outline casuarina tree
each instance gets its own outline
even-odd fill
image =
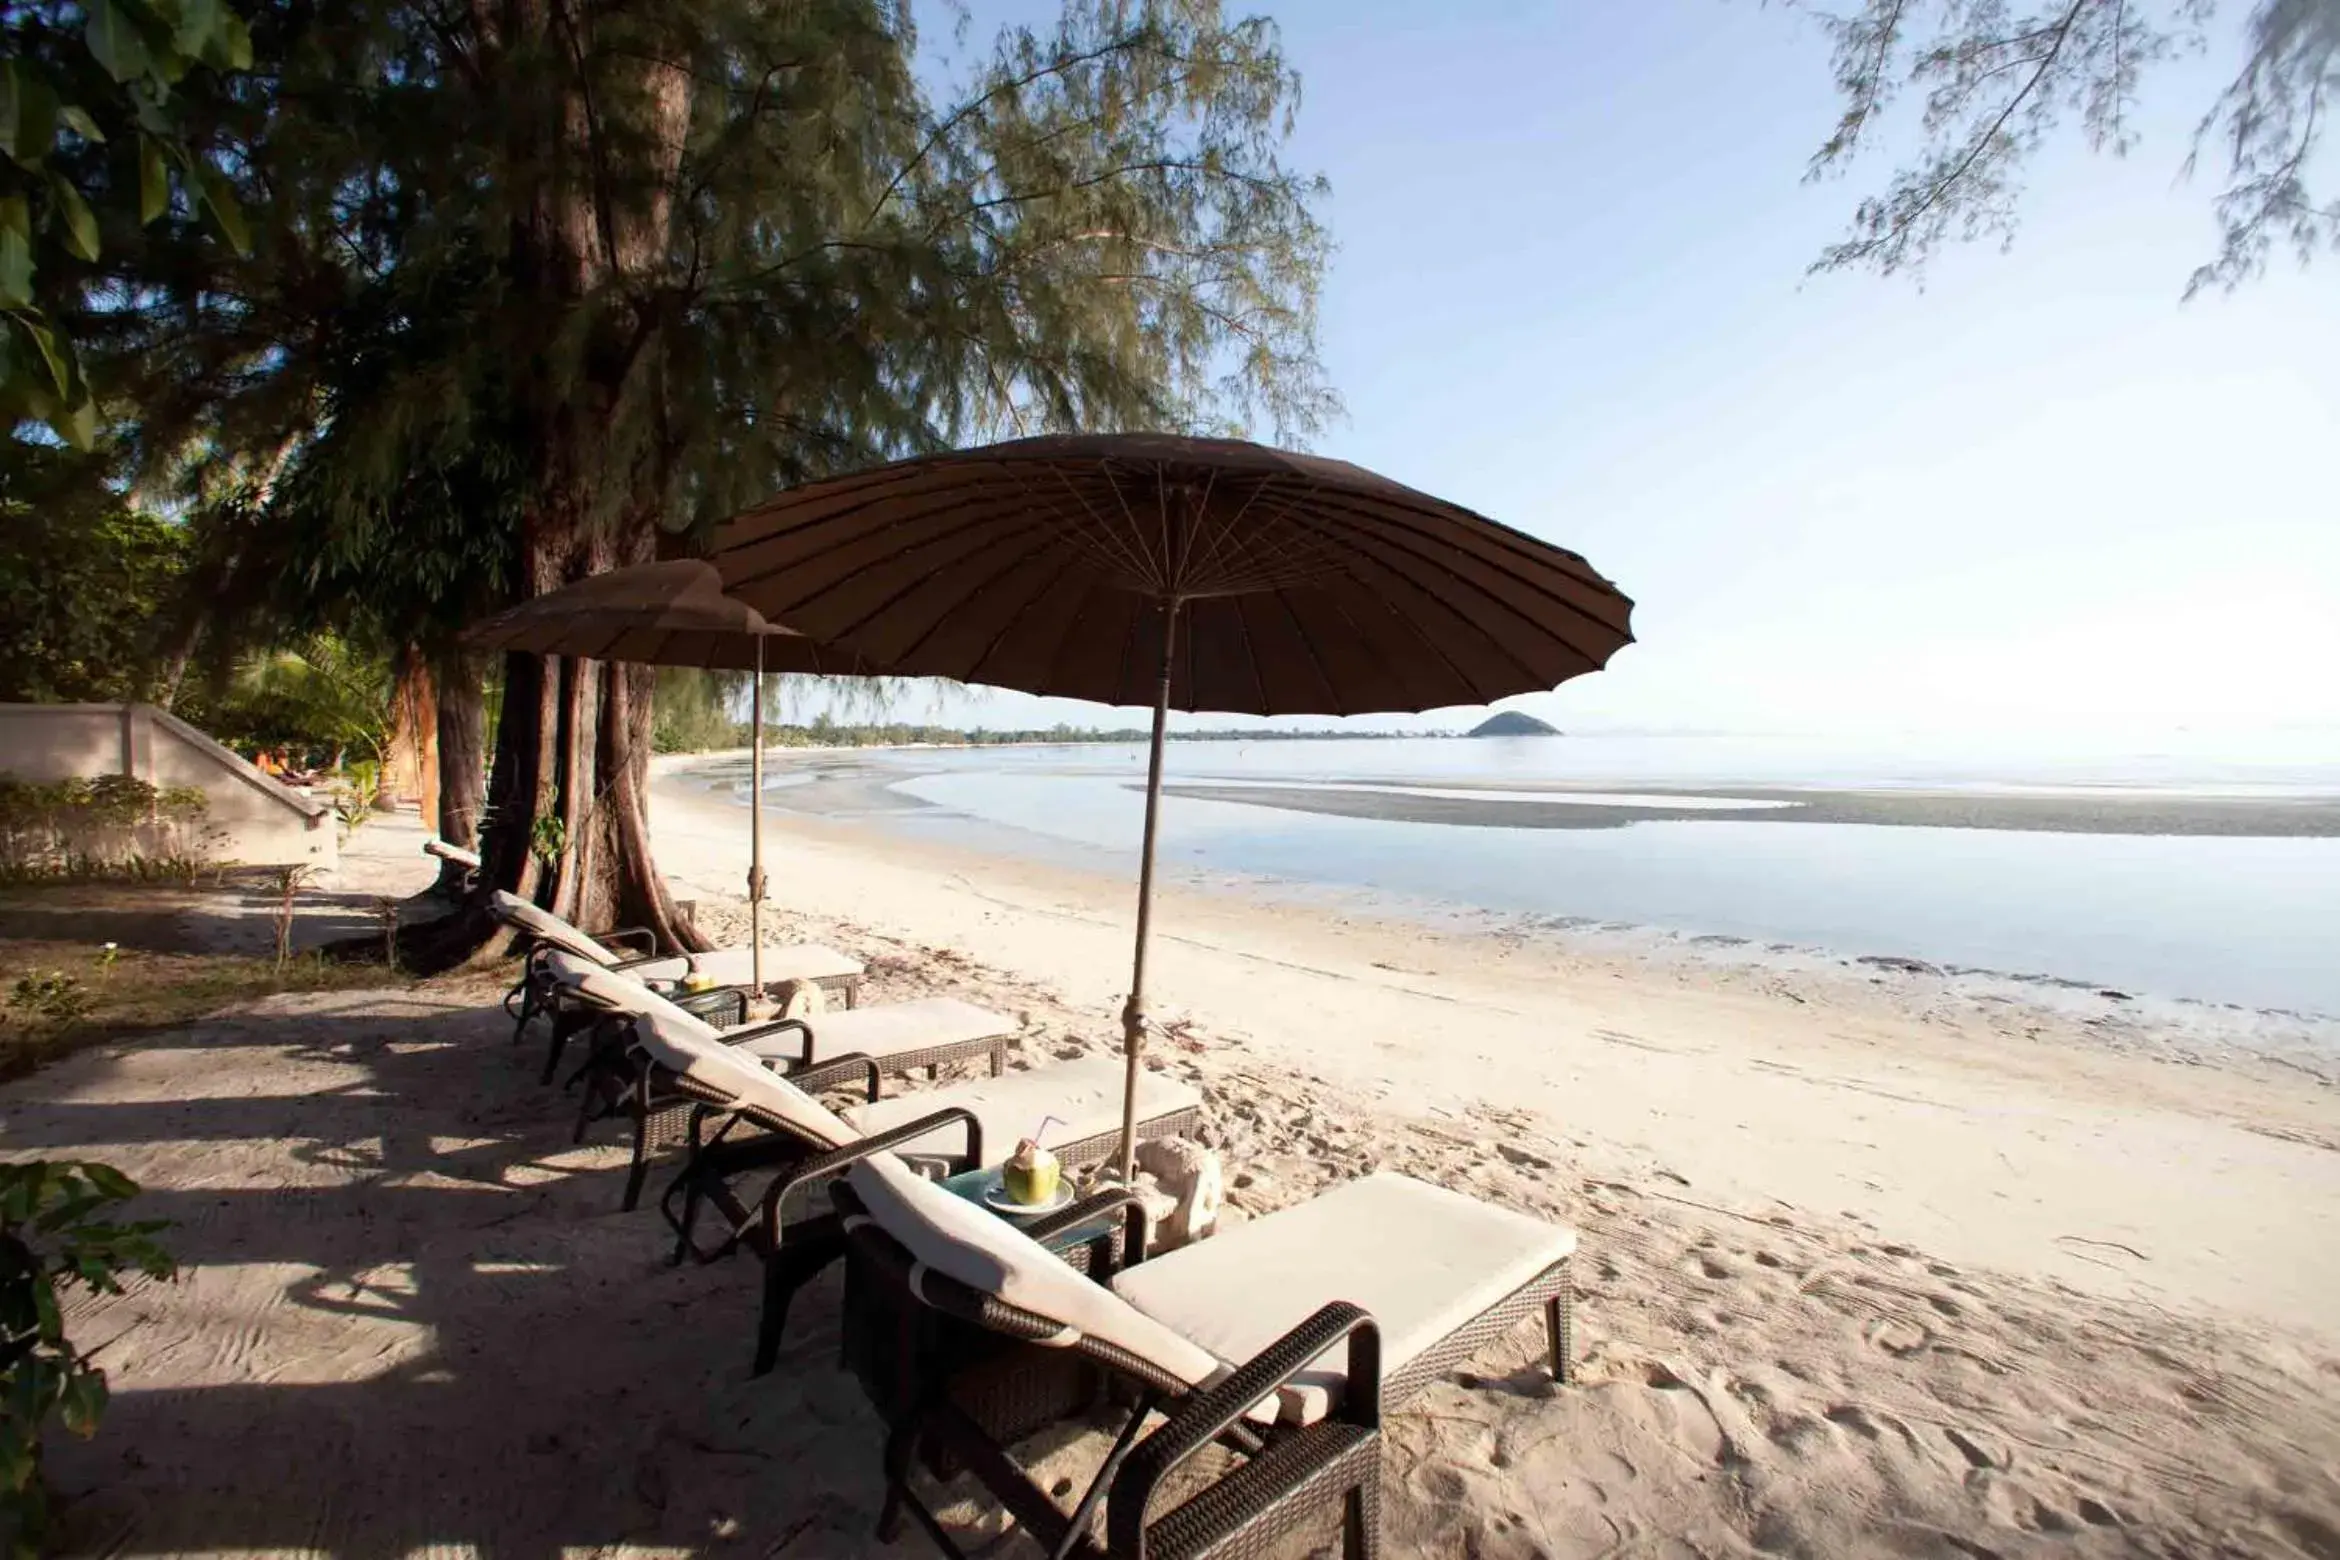
[[[2153,72],[2175,56],[2214,46],[2216,23],[2239,20],[2240,62],[2221,94],[2201,106],[2185,167],[2223,181],[2214,201],[2220,231],[2217,252],[2192,275],[2187,290],[2234,285],[2261,272],[2272,254],[2290,252],[2302,261],[2340,244],[2340,200],[2314,184],[2326,132],[2340,104],[2340,0],[2257,0],[2247,7],[2210,0],[2055,0],[2030,6],[2001,0],[1865,0],[1820,19],[1832,42],[1842,116],[1812,162],[1814,176],[1836,173],[1871,144],[1890,135],[1898,99],[1917,100],[1917,151],[1857,206],[1849,234],[1822,254],[1815,268],[1917,269],[1947,241],[2012,238],[2025,161],[2060,129],[2074,125],[2095,149],[2122,155],[2138,145],[2135,110]]]
[[[524,596],[690,544],[692,532],[796,479],[944,444],[1044,427],[1311,427],[1328,408],[1314,352],[1314,294],[1327,247],[1311,209],[1318,185],[1281,164],[1298,88],[1268,22],[1230,19],[1208,0],[1073,0],[1053,28],[1009,31],[950,87],[919,51],[906,6],[881,0],[480,1],[253,11],[253,70],[191,96],[186,111],[237,170],[254,241],[248,258],[198,244],[184,222],[146,229],[83,308],[138,419],[141,469],[199,488],[230,481],[257,493],[262,524],[366,534],[449,565],[508,545],[510,594]],[[522,892],[590,926],[624,919],[688,944],[650,853],[644,807],[652,687],[649,670],[515,658],[505,667],[481,883]],[[466,920],[436,941],[450,957],[482,935]],[[419,517],[445,499],[454,529]]]

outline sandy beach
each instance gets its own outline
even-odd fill
[[[2340,1091],[2303,1070],[2022,1004],[1978,1001],[1911,971],[1805,972],[1667,964],[1174,887],[1158,910],[1159,1065],[1198,1082],[1239,1212],[1263,1213],[1374,1167],[1402,1170],[1575,1226],[1581,1233],[1580,1382],[1558,1390],[1534,1373],[1530,1335],[1495,1348],[1392,1419],[1388,1492],[1392,1553],[1477,1556],[2206,1554],[2331,1556],[2340,1537]],[[88,1049],[0,1094],[8,1150],[103,1156],[141,1178],[191,1272],[76,1312],[76,1334],[101,1342],[118,1398],[101,1437],[56,1453],[76,1553],[876,1553],[877,1427],[835,1365],[835,1285],[811,1291],[773,1378],[745,1378],[755,1284],[743,1265],[668,1270],[655,1216],[617,1214],[618,1147],[568,1144],[567,1111],[537,1088],[479,976],[402,991],[279,998],[174,1035]],[[1132,887],[1119,876],[1003,862],[839,820],[793,815],[767,825],[777,938],[822,940],[869,962],[869,1001],[947,991],[1018,1017],[1017,1066],[1111,1049],[1126,972]],[[673,772],[657,786],[654,821],[662,864],[722,941],[742,932],[743,813]],[[345,893],[421,886],[412,822],[391,818],[360,831]],[[1053,1450],[1069,1476],[1103,1450],[1094,1435]]]

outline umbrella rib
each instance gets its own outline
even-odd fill
[[[1042,496],[1030,482],[1018,483],[1043,512],[1058,519],[1065,528],[1079,538],[1087,539],[1113,562],[1128,570],[1133,580],[1148,581],[1158,573],[1146,556],[1133,518],[1127,537],[1118,532],[1111,521],[1102,515],[1074,483],[1071,470],[1054,466],[1048,469],[1074,508],[1068,512]],[[1110,473],[1102,470],[1095,475],[1113,495],[1128,519],[1127,507],[1118,484],[1113,482]]]
[[[1257,704],[1262,715],[1273,714],[1266,684],[1262,664],[1249,620],[1249,604],[1251,597],[1234,598],[1233,606],[1242,635],[1245,659],[1249,665]],[[1281,600],[1281,593],[1270,593],[1270,600]]]
[[[1246,550],[1246,543],[1237,539],[1238,526],[1264,490],[1264,485],[1254,484],[1239,505],[1213,529],[1208,522],[1214,510],[1208,500],[1218,484],[1215,471],[1199,512],[1198,537],[1204,547],[1198,556],[1190,555],[1192,562],[1187,574],[1189,585],[1216,572],[1219,561],[1230,550],[1239,554]]]
[[[954,609],[963,609],[1000,580],[1033,559],[1045,555],[1049,548],[1044,537],[1040,543],[1010,558],[984,578],[962,590],[953,603]],[[947,625],[949,618],[939,616],[914,641],[901,652],[900,659],[906,662],[914,658],[933,636]]]
[[[1319,686],[1325,691],[1326,701],[1335,707],[1334,714],[1343,715],[1350,713],[1329,670],[1313,634],[1294,607],[1291,599],[1285,592],[1269,592],[1270,599],[1282,609],[1316,674]]]
[[[1606,658],[1589,655],[1577,641],[1458,570],[1431,551],[1385,535],[1376,538],[1384,545],[1425,568],[1435,570],[1538,635],[1559,644],[1594,670],[1604,664]],[[1431,595],[1393,564],[1360,548],[1351,548],[1351,557],[1364,559],[1417,592]],[[1521,575],[1508,575],[1558,606],[1596,625],[1600,620]],[[1506,659],[1532,675],[1534,672],[1490,633],[1487,637]],[[1295,513],[1296,523],[1315,529],[1321,524],[1316,516]],[[1406,535],[1419,538],[1422,533],[1404,526],[1399,527]],[[1611,635],[1621,632],[1599,624]],[[1365,515],[1368,523],[1380,517]]]
[[[929,549],[964,540],[977,527],[967,525],[939,530],[912,545],[890,553],[885,561],[899,563]],[[830,638],[848,639],[877,614],[889,609],[932,577],[930,572],[924,572],[878,603]],[[790,610],[795,612],[858,580],[861,571],[849,570],[796,599]],[[1034,533],[1046,534],[1050,528],[1042,521],[1036,520],[989,540],[991,546],[1006,545]],[[736,588],[744,590],[772,576],[802,570],[810,563],[810,559],[762,573],[743,576]]]
[[[1421,561],[1436,564],[1442,571],[1487,595],[1487,590],[1422,548],[1457,547],[1490,572],[1515,580],[1553,604],[1611,635],[1625,631],[1538,581],[1536,574],[1557,572],[1584,589],[1630,608],[1630,604],[1612,584],[1595,575],[1587,579],[1566,568],[1558,568],[1548,559],[1524,558],[1530,569],[1506,568],[1503,564],[1425,531],[1418,522],[1430,517],[1408,507],[1392,505],[1385,509],[1359,507],[1345,495],[1329,494],[1320,516],[1343,518],[1398,532],[1405,540],[1384,535],[1384,542]],[[1548,544],[1533,544],[1581,566],[1582,560]],[[1506,552],[1518,553],[1505,536],[1486,536],[1485,540],[1501,544]],[[1499,532],[1504,529],[1480,516],[1468,516],[1477,525]],[[1506,609],[1532,624],[1537,621],[1505,602]],[[1319,515],[1301,514],[1302,523],[1315,525]]]
[[[1099,592],[1106,587],[1092,580],[1067,619],[1064,631],[1046,657],[1045,682],[1050,686],[1063,687],[1063,660],[1071,647],[1078,643],[1079,630]]]
[[[1059,588],[1064,579],[1075,570],[1080,560],[1074,556],[1067,556],[1052,575],[1028,596],[1017,614],[1012,614],[988,640],[969,665],[968,681],[983,681],[982,672],[986,664],[1013,630],[1018,616]]]

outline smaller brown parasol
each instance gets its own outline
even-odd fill
[[[762,848],[764,675],[769,672],[832,676],[872,674],[876,669],[855,653],[824,644],[767,621],[757,610],[726,595],[718,572],[699,560],[672,560],[610,571],[521,603],[473,626],[462,637],[475,648],[653,665],[753,671],[749,888],[751,919],[751,979],[762,991],[762,904],[765,894]]]

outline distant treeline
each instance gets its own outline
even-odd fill
[[[1143,744],[1150,738],[1147,728],[1099,729],[1063,725],[1025,729],[955,728],[936,725],[893,722],[842,723],[819,717],[809,724],[768,724],[764,735],[768,747],[820,748],[922,745],[967,746],[1063,744]],[[1322,730],[1171,730],[1167,739],[1180,742],[1229,742],[1343,740],[1440,735],[1452,733]],[[687,745],[669,739],[660,746],[671,752],[747,746],[751,728],[742,723],[720,732],[700,727]]]
[[[1012,729],[960,728],[908,723],[838,723],[820,717],[811,723],[766,727],[767,745],[795,747],[836,747],[930,745],[1141,744],[1150,740],[1148,728],[1098,729],[1059,724],[1048,728]],[[1168,740],[1183,742],[1311,741],[1444,734],[1404,732],[1323,730],[1175,730],[1168,732]]]

